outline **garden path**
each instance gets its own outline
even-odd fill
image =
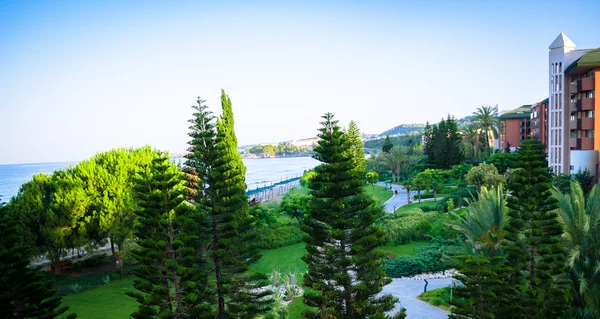
[[[423,280],[399,280],[395,279],[389,284],[384,287],[381,293],[389,293],[400,300],[396,305],[396,309],[389,314],[395,313],[401,306],[407,309],[407,318],[414,319],[444,319],[448,317],[448,312],[440,308],[431,305],[426,302],[417,299],[417,296],[424,291],[423,290],[425,284]],[[452,278],[445,278],[443,279],[432,279],[428,280],[428,291],[449,286],[452,282]]]
[[[392,189],[398,191],[398,195],[393,195],[388,201],[384,203],[385,207],[385,211],[389,213],[394,213],[394,208],[398,208],[401,206],[408,204],[407,194],[405,188],[399,185],[392,184]],[[385,188],[385,183],[379,182],[375,185],[384,186]],[[416,195],[416,191],[411,191],[411,198]]]

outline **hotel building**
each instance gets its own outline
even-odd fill
[[[600,117],[595,116],[600,110],[600,102],[595,97],[596,92],[600,92],[600,81],[595,81],[600,75],[600,49],[590,49],[576,50],[576,45],[562,32],[549,47],[549,98],[546,105],[542,102],[535,104],[532,109],[532,120],[534,124],[534,133],[539,135],[541,142],[547,133],[548,158],[549,164],[555,174],[561,173],[568,174],[576,173],[580,169],[588,169],[592,175],[598,176],[598,154],[600,150],[600,138],[595,138],[594,128],[600,128]],[[547,132],[545,125],[547,118]]]

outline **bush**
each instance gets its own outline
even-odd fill
[[[393,259],[389,259],[385,262],[385,266],[387,275],[393,278],[397,278],[416,275],[422,273],[424,269],[424,265],[419,257],[409,256],[400,256]]]
[[[600,312],[595,310],[591,310],[579,308],[571,308],[566,311],[562,318],[567,319],[600,319]]]
[[[258,231],[258,237],[256,241],[256,247],[260,249],[273,249],[291,245],[298,243],[302,241],[305,235],[305,233],[300,229],[298,225],[290,224],[285,224],[277,227],[271,228],[262,228],[263,231]]]
[[[416,240],[421,240],[426,238],[426,234],[431,227],[431,224],[437,214],[424,212],[422,209],[417,208],[407,211],[395,213],[394,218],[386,221],[385,227],[390,235],[388,239],[393,241],[397,244],[410,242]]]
[[[438,289],[432,290],[419,294],[418,298],[431,304],[435,306],[440,307],[447,310],[450,306],[450,287],[445,287]]]
[[[469,202],[476,200],[478,195],[477,191],[475,187],[469,186],[471,187],[459,188],[455,189],[448,194],[447,196],[442,199],[439,205],[440,210],[446,212],[448,211],[448,200],[452,199],[455,207],[458,208],[458,207],[467,206]]]
[[[131,267],[125,267],[122,274],[121,270],[117,270],[104,272],[87,274],[76,277],[72,277],[65,275],[60,275],[48,272],[43,272],[44,276],[55,283],[54,288],[58,296],[63,296],[81,292],[93,289],[97,287],[106,285],[107,281],[112,281],[125,278],[131,274]]]

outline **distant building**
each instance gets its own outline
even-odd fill
[[[549,76],[548,131],[547,145],[549,165],[555,174],[562,173],[571,174],[580,169],[588,169],[592,175],[598,175],[598,153],[600,149],[600,139],[595,139],[595,126],[600,127],[600,118],[595,116],[600,107],[600,102],[595,100],[595,94],[600,91],[600,81],[595,80],[600,74],[600,49],[590,49],[576,50],[576,45],[562,32],[552,43],[549,48]]]
[[[527,139],[531,133],[531,105],[524,105],[516,109],[505,112],[501,115],[499,117],[503,125],[503,129],[499,139],[500,144],[499,147],[504,149],[509,147],[512,152],[519,147],[521,141]]]
[[[531,110],[531,136],[535,137],[543,143],[546,147],[547,152],[548,128],[548,99],[543,100],[543,101],[533,104]]]

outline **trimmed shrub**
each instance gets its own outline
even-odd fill
[[[87,274],[75,277],[71,277],[67,275],[60,275],[48,272],[43,272],[45,277],[50,280],[54,281],[54,288],[58,296],[63,296],[90,290],[100,286],[106,286],[107,280],[112,281],[125,278],[131,275],[131,267],[125,267],[123,273],[119,270]]]
[[[271,228],[263,228],[262,231],[258,231],[258,237],[256,243],[256,247],[260,249],[272,249],[279,248],[291,245],[298,243],[302,241],[305,235],[305,233],[300,229],[298,225],[290,224],[285,224],[277,227]]]
[[[399,256],[393,259],[388,259],[385,263],[385,267],[387,275],[393,278],[397,278],[409,276],[413,276],[422,273],[424,270],[424,265],[419,257],[409,256]]]

